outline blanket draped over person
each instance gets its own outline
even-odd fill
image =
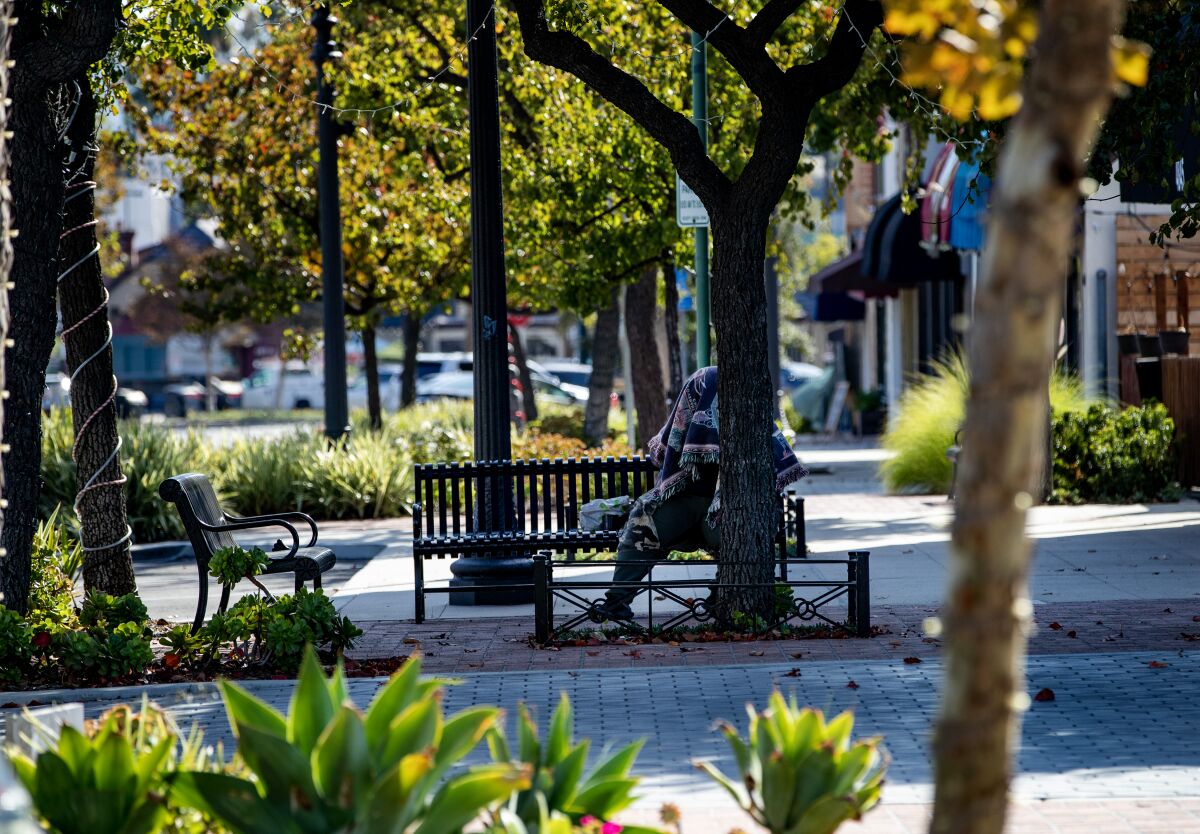
[[[640,500],[643,507],[650,512],[700,477],[700,466],[720,463],[719,421],[717,395],[717,367],[700,368],[689,378],[677,399],[669,420],[660,433],[649,441],[647,450],[650,458],[660,469],[657,484]],[[780,430],[776,427],[772,439],[772,454],[776,480],[776,492],[782,492],[786,486],[806,476],[810,472],[798,459]],[[719,519],[721,498],[718,478],[718,487],[708,512],[709,520],[715,524]]]

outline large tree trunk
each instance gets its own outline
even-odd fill
[[[43,18],[41,4],[30,1],[14,4],[21,23],[13,30],[9,130],[21,139],[13,144],[9,177],[13,201],[12,227],[21,233],[15,241],[9,294],[11,347],[5,348],[5,375],[9,395],[4,412],[3,438],[11,450],[3,456],[7,506],[2,542],[5,556],[0,557],[0,596],[6,606],[24,612],[28,602],[32,540],[36,526],[41,479],[41,403],[45,388],[45,373],[54,342],[56,325],[55,297],[64,191],[61,140],[73,102],[74,91],[68,82],[106,54],[121,13],[119,0],[71,4],[57,21]]]
[[[410,309],[406,314],[404,328],[404,354],[400,408],[412,406],[416,401],[416,387],[418,372],[418,362],[417,355],[419,350],[421,326],[421,317]]]
[[[598,312],[592,338],[592,370],[589,379],[589,394],[585,410],[583,434],[589,445],[598,446],[607,438],[612,395],[619,352],[620,311],[614,296],[612,303]]]
[[[663,269],[664,281],[664,325],[667,344],[668,362],[668,400],[673,400],[682,389],[683,381],[682,351],[679,330],[679,318],[678,314],[679,296],[674,269],[668,265]]]
[[[753,585],[757,587],[721,588],[717,614],[727,621],[735,611],[769,617],[772,610],[774,575],[771,544],[774,537],[776,518],[775,474],[770,451],[773,428],[772,391],[767,362],[766,303],[763,276],[770,206],[762,210],[729,204],[710,214],[714,245],[711,285],[713,321],[722,364],[718,379],[719,419],[720,423],[721,563],[718,568],[718,584]]]
[[[55,284],[63,192],[62,165],[55,117],[65,119],[70,107],[63,85],[52,91],[37,87],[15,67],[12,75],[10,129],[21,141],[13,143],[10,172],[14,228],[20,233],[14,242],[14,258],[11,272],[9,345],[5,351],[7,391],[4,413],[3,438],[9,450],[3,457],[7,507],[2,539],[4,554],[0,559],[0,596],[7,607],[25,612],[29,589],[32,540],[37,522],[41,482],[42,406],[47,365],[54,345],[56,325]],[[19,24],[14,33],[15,42],[23,27]]]
[[[536,398],[533,382],[526,360],[522,338],[518,328],[510,322],[509,327],[509,334],[513,352],[513,357],[517,370],[519,380],[521,384],[522,404],[526,422],[536,420],[538,416]]]
[[[12,230],[12,204],[9,177],[10,150],[8,136],[8,108],[6,103],[9,90],[9,72],[8,65],[13,9],[12,0],[0,0],[0,345],[4,344],[9,332],[8,284],[11,274],[13,261]],[[0,393],[5,390],[5,363],[0,360]],[[6,408],[4,398],[0,395],[0,432],[2,432],[3,419]],[[0,538],[4,527],[5,504],[0,500]],[[5,496],[3,470],[0,466],[0,497]],[[0,434],[0,445],[7,435]],[[0,563],[5,558],[0,554]],[[0,594],[0,605],[4,601]]]
[[[379,374],[377,352],[377,332],[373,324],[368,324],[363,327],[361,335],[364,347],[364,371],[366,379],[369,427],[373,432],[382,429],[382,411],[379,384]]]
[[[654,265],[644,270],[638,280],[629,286],[625,302],[626,328],[630,346],[636,420],[637,445],[644,449],[650,438],[661,430],[668,417],[669,411],[664,384],[664,376],[658,346],[655,323],[657,308],[658,266]]]
[[[971,386],[964,429],[953,535],[952,578],[943,615],[946,636],[945,675],[941,713],[936,732],[936,804],[931,829],[938,834],[998,834],[1004,829],[1013,749],[1023,708],[1025,642],[1032,609],[1026,590],[1031,546],[1025,535],[1025,515],[1040,485],[1045,447],[1047,393],[1064,279],[1072,245],[1081,173],[1108,103],[1111,80],[1109,41],[1120,20],[1121,0],[1097,0],[1091,3],[1046,0],[1041,7],[1039,36],[1025,85],[1024,108],[1010,128],[1000,158],[971,342]]]
[[[64,229],[59,251],[63,272],[58,284],[67,366],[72,375],[71,395],[75,442],[73,452],[77,475],[76,507],[81,521],[81,536],[85,551],[83,570],[85,590],[120,595],[136,592],[126,506],[125,478],[121,472],[116,401],[117,381],[114,374],[107,298],[95,236],[94,183],[95,156],[89,149],[96,142],[97,108],[86,74],[79,77],[80,102],[69,134],[74,158],[67,161],[70,178],[66,186]]]

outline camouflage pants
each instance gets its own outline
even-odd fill
[[[712,499],[701,496],[677,495],[650,511],[645,510],[641,500],[635,503],[629,519],[621,533],[613,579],[614,583],[632,583],[642,581],[649,571],[649,566],[628,563],[665,560],[673,551],[690,551],[705,549],[714,552],[719,545],[719,530],[708,523],[706,517]],[[609,600],[628,603],[641,592],[636,588],[621,587],[610,590],[606,595]]]

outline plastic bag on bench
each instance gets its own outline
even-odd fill
[[[619,530],[624,526],[632,506],[632,499],[628,496],[619,496],[611,498],[595,499],[582,505],[579,514],[579,522],[582,530],[591,532],[600,531],[614,531]]]

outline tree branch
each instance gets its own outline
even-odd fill
[[[763,48],[769,42],[780,27],[800,6],[804,4],[805,0],[769,0],[745,28],[747,42],[756,47]]]
[[[706,0],[659,0],[660,4],[691,29],[702,34],[707,42],[717,49],[746,83],[752,92],[761,99],[773,99],[782,93],[781,86],[784,73],[765,51],[765,43],[756,45],[742,28],[724,13]]]
[[[791,68],[787,73],[790,82],[797,92],[814,102],[846,86],[853,77],[860,64],[873,30],[882,25],[883,11],[881,3],[876,0],[847,0],[842,9],[836,28],[823,57],[812,63]]]
[[[714,205],[724,200],[730,185],[728,178],[708,156],[696,128],[690,120],[655,97],[641,81],[613,65],[593,50],[584,40],[569,32],[549,29],[543,0],[511,0],[517,13],[526,53],[532,59],[571,73],[632,118],[667,150],[679,174],[707,205]]]
[[[106,56],[116,34],[121,17],[121,0],[90,0],[68,4],[61,19],[47,18],[42,36],[23,42],[14,51],[14,71],[45,85],[69,82]]]

